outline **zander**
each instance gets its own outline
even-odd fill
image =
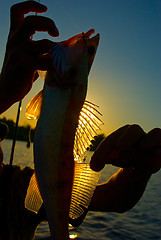
[[[99,41],[99,34],[90,38],[95,31],[92,29],[87,32],[77,35],[63,42],[53,44],[51,51],[53,61],[54,71],[46,73],[44,88],[42,92],[32,99],[28,105],[27,114],[28,118],[35,118],[39,117],[36,128],[34,139],[34,157],[36,177],[41,195],[45,206],[51,234],[51,239],[60,240],[69,239],[68,222],[73,182],[74,168],[74,158],[77,160],[82,157],[84,152],[95,134],[93,132],[102,122],[94,113],[98,110],[92,111],[94,105],[88,102],[84,103],[86,96],[88,79],[88,75],[96,53]]]

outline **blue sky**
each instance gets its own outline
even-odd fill
[[[161,127],[161,13],[161,0],[155,0],[84,0],[80,1],[52,0],[41,0],[41,3],[48,5],[48,11],[44,15],[52,18],[55,22],[60,32],[60,38],[51,40],[58,41],[66,39],[78,33],[94,28],[101,36],[99,48],[90,74],[89,81],[87,99],[99,105],[103,116],[104,125],[102,128],[106,135],[122,125],[136,123],[140,125],[147,131],[155,127]],[[7,0],[1,1],[0,16],[0,68],[2,64],[5,50],[5,46],[9,28],[9,6],[20,1]],[[35,84],[30,94],[24,99],[21,117],[21,124],[27,124],[32,122],[26,121],[24,112],[26,104],[32,96],[36,94],[43,86],[43,82],[39,79]],[[17,103],[12,108],[5,112],[2,116],[15,119],[16,115]],[[48,37],[48,34],[36,34],[35,39]]]

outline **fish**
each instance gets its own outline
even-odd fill
[[[103,115],[97,110],[98,106],[86,100],[81,110],[79,117],[78,126],[76,130],[75,137],[73,153],[75,162],[74,169],[74,177],[73,181],[71,202],[70,206],[69,219],[69,230],[80,226],[84,219],[87,213],[89,205],[100,176],[101,172],[96,172],[91,169],[89,163],[86,162],[86,152],[92,143],[92,141],[97,134],[97,130],[101,130],[100,125],[103,125],[103,121],[99,118]],[[35,173],[34,173],[30,181],[25,200],[25,207],[29,210],[37,213],[43,204],[43,200],[41,196],[36,178]],[[37,94],[29,103],[27,107],[27,111],[28,119],[34,119],[38,117],[40,110],[41,103],[42,99],[42,94]],[[39,75],[43,78],[44,73],[39,72]]]
[[[45,76],[45,81],[43,90],[29,102],[26,113],[28,118],[38,118],[34,138],[34,151],[35,179],[31,185],[37,185],[42,198],[39,202],[39,207],[43,201],[49,224],[51,239],[58,240],[65,240],[69,239],[69,230],[68,226],[73,186],[75,163],[74,159],[78,161],[82,158],[86,149],[94,135],[95,130],[102,122],[96,115],[97,110],[93,111],[95,105],[85,100],[87,91],[88,77],[99,44],[100,34],[90,37],[94,32],[94,28],[88,31],[77,35],[65,41],[54,43],[50,51],[53,61],[53,71],[48,71]],[[93,171],[89,169],[88,171]]]

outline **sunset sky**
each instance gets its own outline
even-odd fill
[[[126,124],[136,123],[140,125],[147,131],[155,127],[161,127],[161,0],[84,0],[80,1],[68,0],[41,0],[40,2],[48,6],[48,10],[44,15],[53,19],[59,29],[60,35],[57,39],[53,39],[46,34],[36,34],[33,39],[48,38],[57,41],[64,40],[78,33],[84,32],[92,28],[101,35],[99,48],[89,77],[87,100],[88,100],[100,106],[99,110],[103,115],[104,126],[102,126],[103,132],[107,135],[116,129]],[[11,5],[21,1],[7,0],[1,0],[0,15],[0,69],[2,66],[5,50],[5,46],[9,28],[9,9]],[[25,106],[30,99],[43,88],[43,82],[40,78],[34,85],[33,89],[23,101],[20,124],[33,124],[32,122],[25,119]],[[12,107],[0,116],[15,120],[18,105],[16,104]]]

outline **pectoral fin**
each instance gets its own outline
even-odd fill
[[[40,114],[42,99],[42,94],[43,90],[41,91],[37,94],[37,95],[33,97],[27,105],[26,108],[26,117],[31,120],[34,120],[38,118]]]

